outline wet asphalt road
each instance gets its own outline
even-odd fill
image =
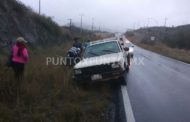
[[[135,51],[134,55],[138,60],[137,64],[132,64],[130,71],[126,76],[127,86],[129,96],[133,111],[136,122],[190,122],[190,64],[188,64],[172,59],[153,53],[137,47],[135,47]]]

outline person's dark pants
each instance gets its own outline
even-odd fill
[[[24,69],[24,64],[23,63],[13,62],[12,61],[12,65],[11,65],[13,69],[15,77],[16,82],[15,80],[16,84],[17,94],[17,106],[21,105],[20,104],[21,90],[21,83],[23,79]]]
[[[23,63],[13,62],[12,63],[12,67],[14,72],[15,78],[15,79],[19,81],[23,79],[24,69],[24,64]]]

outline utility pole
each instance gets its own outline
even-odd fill
[[[164,27],[166,27],[167,22],[168,18],[165,18],[164,21]]]
[[[68,19],[69,21],[69,25],[71,31],[72,22],[72,19]]]
[[[92,18],[92,33],[94,30],[94,18]]]
[[[39,14],[41,14],[41,0],[39,0]]]
[[[147,18],[147,27],[148,29],[149,25],[151,18]]]
[[[83,15],[79,15],[81,16],[81,35],[82,33],[83,29],[82,25],[83,27]]]
[[[133,24],[133,28],[135,31],[136,27],[136,23]]]

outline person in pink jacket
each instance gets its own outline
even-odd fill
[[[21,81],[23,77],[25,64],[28,62],[29,57],[26,45],[27,41],[22,37],[18,37],[16,41],[16,43],[12,48],[12,66],[15,76],[16,80],[20,81],[20,79]]]

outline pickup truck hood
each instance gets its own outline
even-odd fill
[[[99,56],[88,58],[86,58],[82,60],[74,66],[74,69],[78,69],[88,67],[99,65],[108,64],[116,62],[121,62],[123,58],[123,54],[121,51],[120,53],[116,53],[105,55]]]

